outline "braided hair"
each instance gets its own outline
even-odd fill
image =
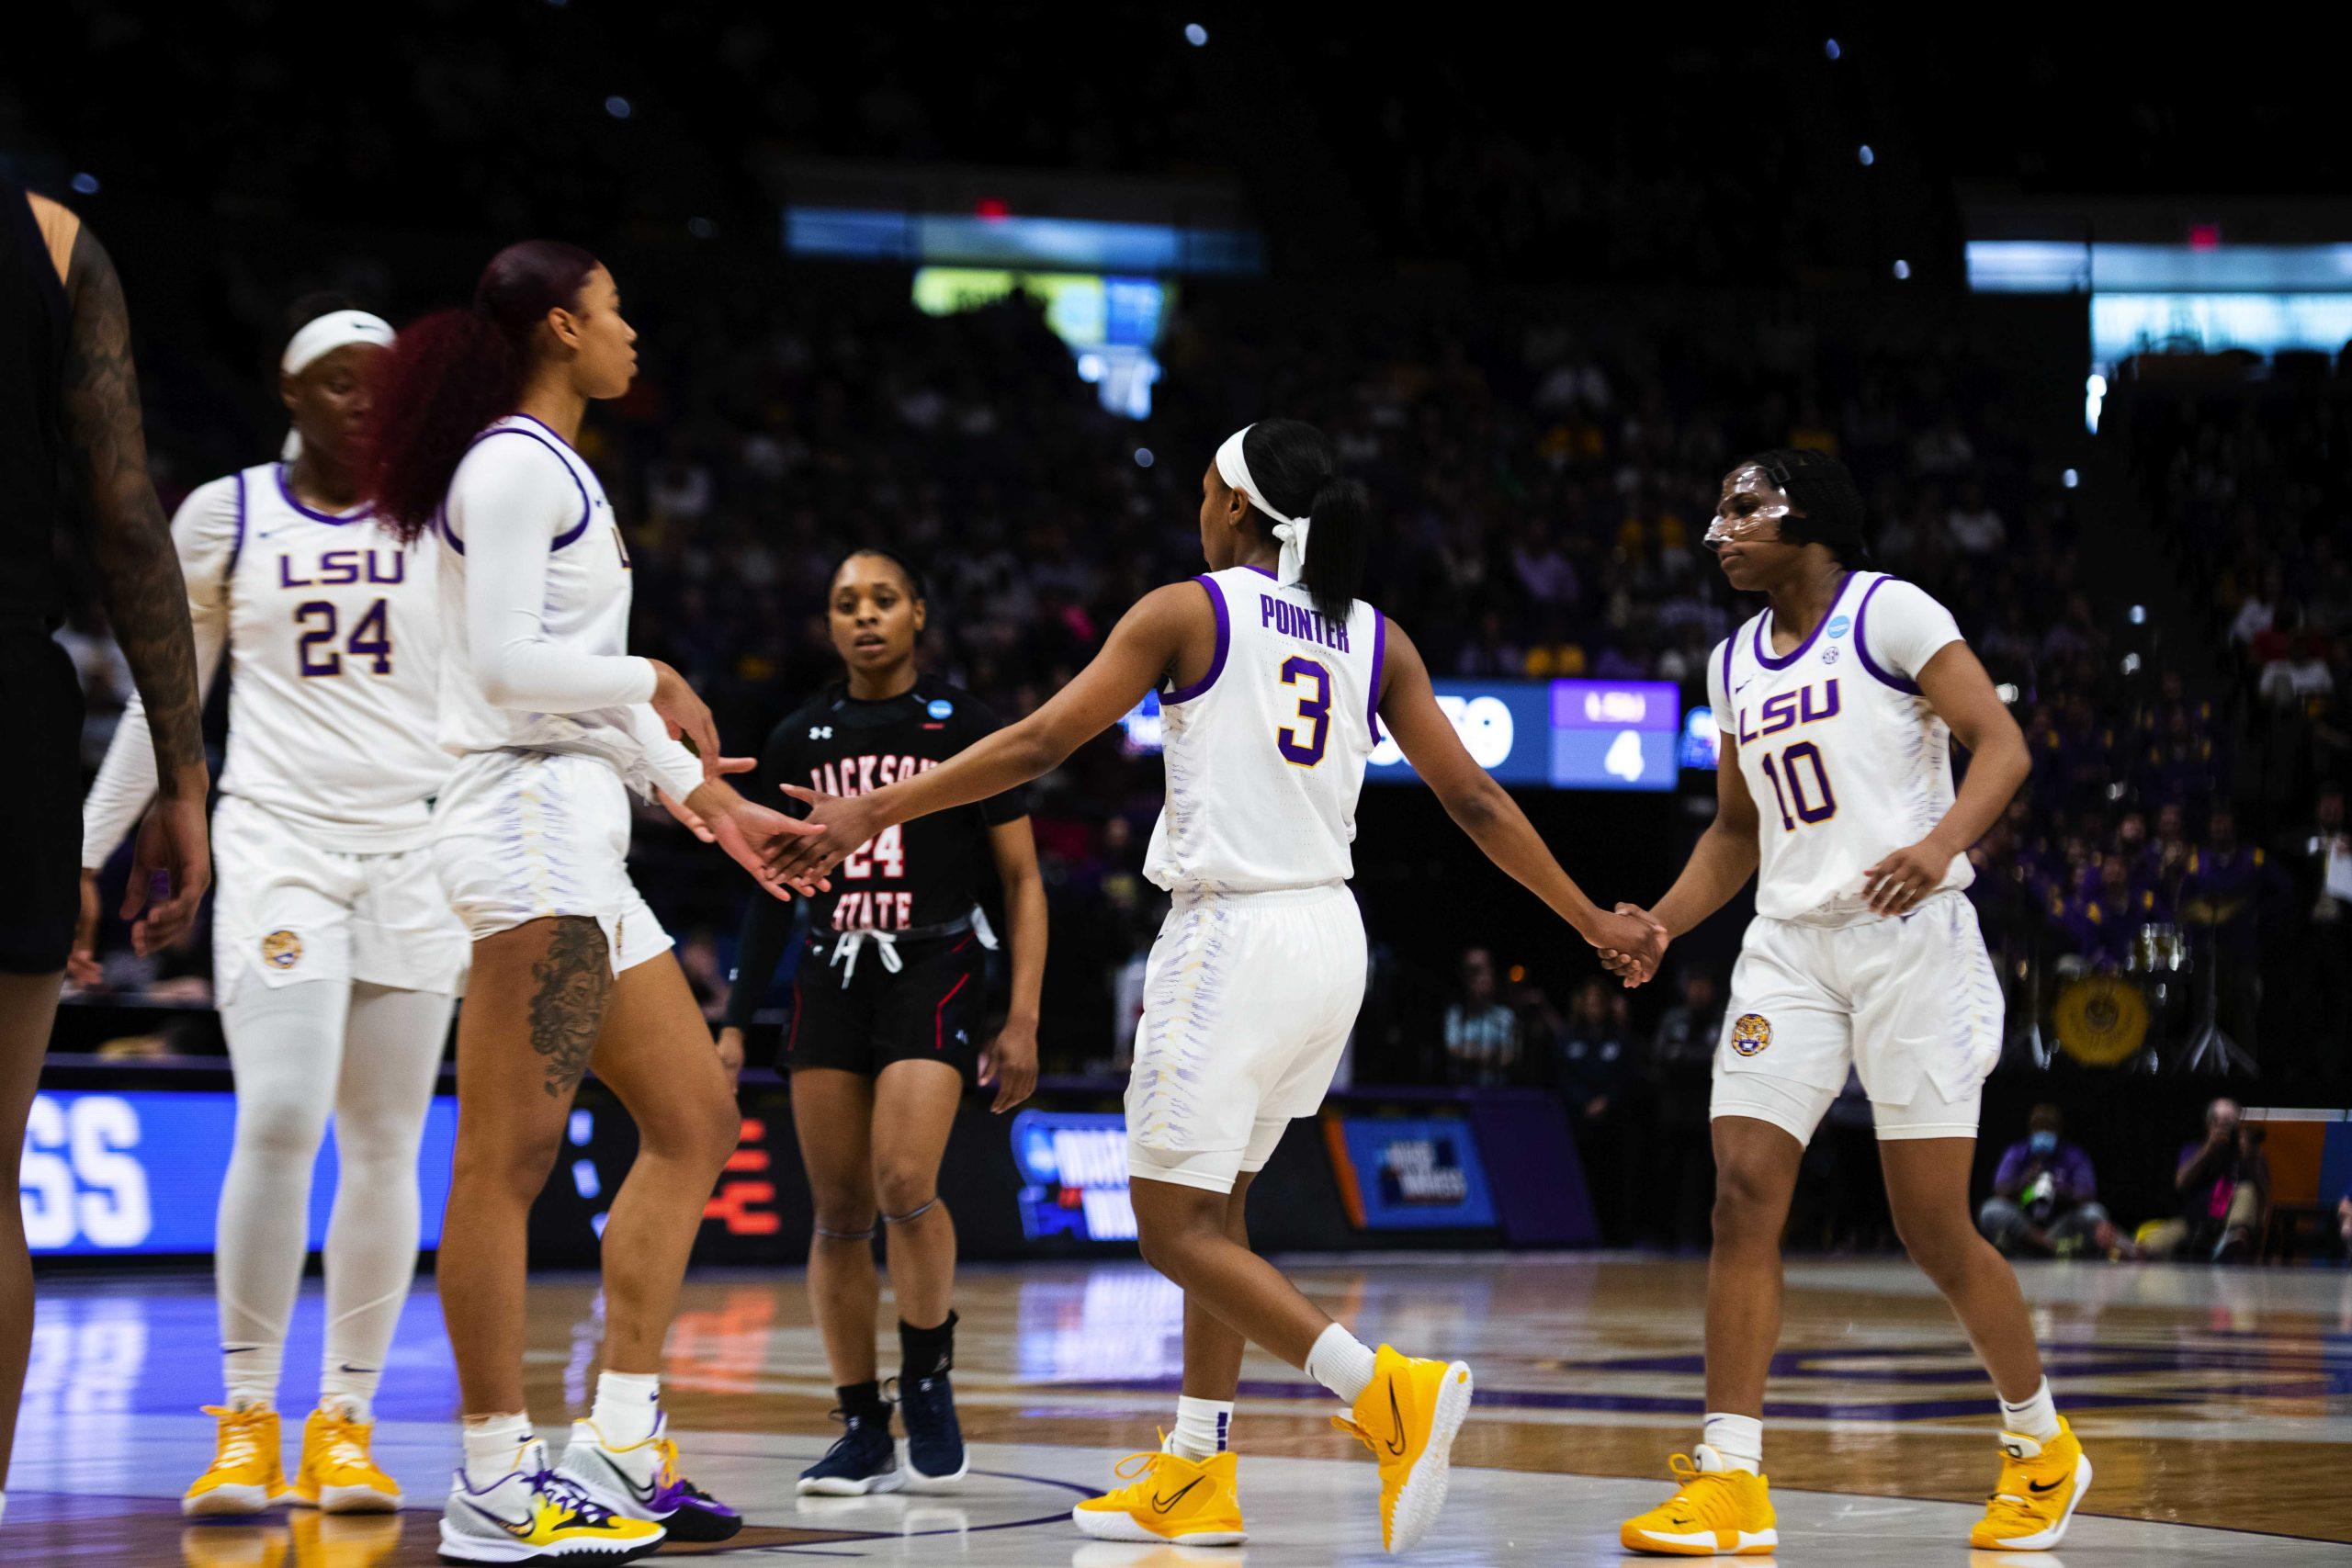
[[[1785,448],[1762,452],[1744,460],[1762,468],[1785,492],[1802,516],[1793,514],[1782,520],[1781,537],[1795,544],[1820,543],[1849,569],[1868,566],[1871,558],[1864,525],[1864,502],[1850,472],[1839,459],[1817,450]]]

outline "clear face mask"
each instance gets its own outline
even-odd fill
[[[1745,541],[1772,542],[1781,538],[1781,524],[1795,510],[1788,495],[1769,471],[1760,464],[1747,464],[1736,470],[1702,540],[1712,549],[1728,543]]]

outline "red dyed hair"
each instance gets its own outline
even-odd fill
[[[579,246],[558,241],[534,240],[512,244],[493,256],[480,277],[471,308],[435,310],[401,331],[377,384],[368,472],[378,517],[405,543],[432,526],[458,464],[484,426],[515,409],[534,353],[534,332],[550,310],[573,307],[587,278],[600,263]]]

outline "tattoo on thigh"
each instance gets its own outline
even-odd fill
[[[546,954],[534,963],[533,975],[538,984],[529,1007],[531,1047],[546,1059],[545,1092],[559,1100],[572,1091],[582,1078],[596,1041],[613,981],[605,937],[595,920],[575,917],[559,918]]]

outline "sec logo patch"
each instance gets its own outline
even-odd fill
[[[300,935],[289,930],[279,930],[267,934],[261,940],[260,950],[263,962],[270,967],[283,971],[294,968],[300,961],[303,950]]]
[[[1742,1056],[1754,1056],[1769,1047],[1771,1043],[1771,1029],[1768,1020],[1760,1015],[1750,1013],[1742,1015],[1735,1021],[1730,1037],[1732,1048]]]

